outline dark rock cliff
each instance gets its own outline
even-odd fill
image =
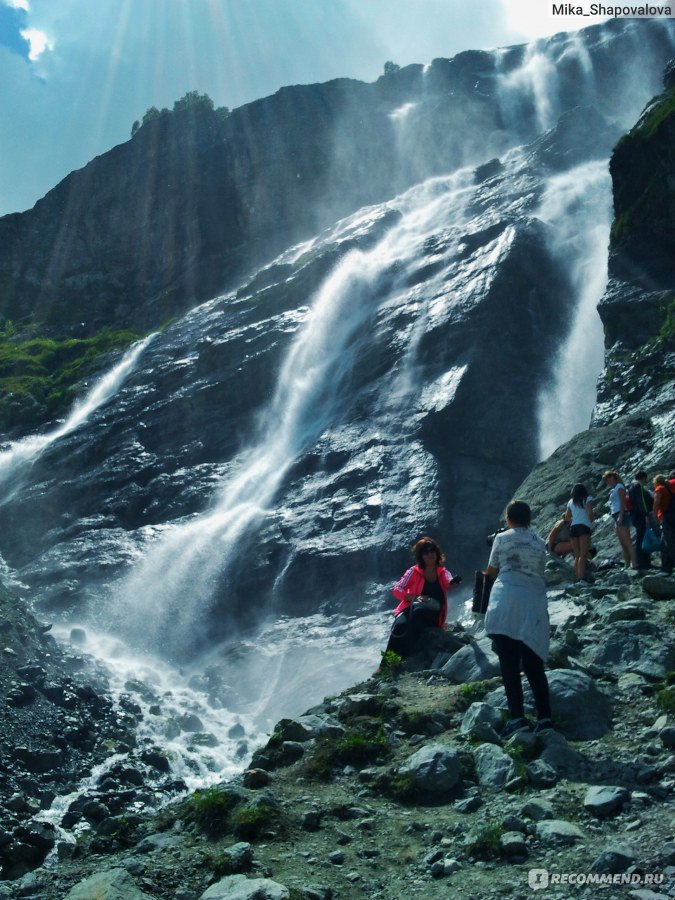
[[[112,323],[147,331],[231,284],[233,280],[286,247],[367,203],[378,202],[431,175],[486,161],[508,147],[507,129],[515,127],[523,143],[555,122],[543,122],[534,91],[528,96],[514,90],[513,72],[539,78],[523,46],[498,52],[470,52],[389,73],[370,85],[342,78],[322,85],[286,87],[271,96],[234,110],[227,119],[205,109],[188,109],[147,122],[132,138],[67,177],[29,211],[0,218],[0,316],[17,321],[30,319],[59,332],[90,334]],[[547,42],[547,52],[556,71],[559,112],[592,101],[609,118],[623,114],[636,100],[633,81],[641,79],[640,55],[665,60],[672,51],[668,29],[652,23],[628,24],[615,21],[572,37],[557,35]],[[625,60],[618,72],[615,60]]]

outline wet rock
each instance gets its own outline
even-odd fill
[[[12,756],[24,765],[29,772],[40,773],[45,773],[57,768],[61,765],[62,759],[62,755],[60,752],[47,750],[31,750],[25,747],[19,747],[14,749]]]
[[[169,760],[165,751],[158,747],[152,747],[141,752],[140,756],[141,760],[152,768],[164,773],[169,773],[171,768]]]
[[[87,635],[85,629],[80,627],[75,627],[71,629],[69,637],[70,642],[79,646],[84,646],[87,641]]]
[[[609,817],[620,813],[625,805],[630,802],[630,792],[622,787],[601,786],[599,787],[593,786],[588,789],[584,798],[583,805],[586,810],[599,818]]]
[[[186,714],[179,716],[176,720],[182,731],[189,732],[204,732],[204,727],[202,721],[196,714]]]

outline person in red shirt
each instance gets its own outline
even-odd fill
[[[656,475],[653,480],[654,490],[654,502],[653,511],[661,527],[661,545],[662,571],[667,574],[672,574],[675,561],[675,473],[671,472],[668,479],[662,474]]]

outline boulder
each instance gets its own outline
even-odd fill
[[[483,680],[498,675],[500,671],[499,662],[497,656],[492,649],[492,641],[488,638],[483,638],[465,646],[454,654],[451,659],[438,671],[452,682],[458,684],[469,683]]]
[[[496,730],[500,725],[502,717],[498,710],[486,703],[476,702],[471,704],[464,716],[460,728],[460,733],[484,741],[497,744],[500,740]]]
[[[642,579],[642,587],[649,596],[656,600],[665,600],[675,598],[675,577],[671,576],[653,574],[647,576]]]
[[[415,787],[423,792],[434,793],[444,793],[452,789],[458,783],[461,773],[459,754],[456,750],[446,745],[437,745],[431,744],[420,749],[401,766],[398,771],[399,776],[406,777],[412,777]]]
[[[485,744],[476,749],[474,756],[479,783],[484,787],[495,789],[501,788],[515,777],[517,773],[514,761],[500,747],[490,744]]]
[[[287,900],[291,893],[285,886],[266,878],[249,879],[240,873],[223,878],[210,887],[200,896],[200,900]]]
[[[107,900],[140,900],[150,896],[138,888],[130,875],[124,868],[114,868],[91,876],[72,888],[66,896],[64,900]]]
[[[630,846],[626,844],[616,844],[608,846],[593,863],[591,866],[591,872],[602,874],[617,874],[625,872],[637,862],[637,856],[635,850]]]
[[[572,844],[580,840],[585,838],[585,834],[579,827],[572,823],[563,820],[551,819],[545,819],[538,822],[536,828],[536,833],[542,842],[548,844]]]
[[[625,804],[630,801],[630,792],[626,789],[622,787],[604,786],[593,786],[588,789],[584,798],[583,804],[585,809],[592,814],[600,818],[612,816],[621,812]]]

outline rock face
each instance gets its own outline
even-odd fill
[[[325,84],[290,87],[235,110],[227,117],[197,105],[147,122],[133,137],[70,175],[31,210],[0,219],[0,314],[16,321],[28,317],[59,330],[91,333],[118,320],[139,330],[149,329],[216,293],[296,240],[303,239],[367,203],[380,202],[427,177],[491,159],[509,146],[508,125],[516,117],[520,143],[531,139],[545,126],[535,93],[516,98],[510,77],[527,63],[525,47],[512,47],[502,53],[469,52],[434,61],[427,70],[418,64],[385,75],[372,85],[342,78]],[[574,38],[571,43],[556,37],[550,41],[550,57],[561,83],[558,93],[564,109],[598,101],[602,113],[613,118],[631,102],[632,84],[645,54],[664,65],[669,51],[668,31],[646,22],[640,31],[615,21]],[[572,153],[541,147],[551,160],[570,166]],[[595,77],[584,77],[591,58]],[[619,70],[612,59],[623,59]]]

